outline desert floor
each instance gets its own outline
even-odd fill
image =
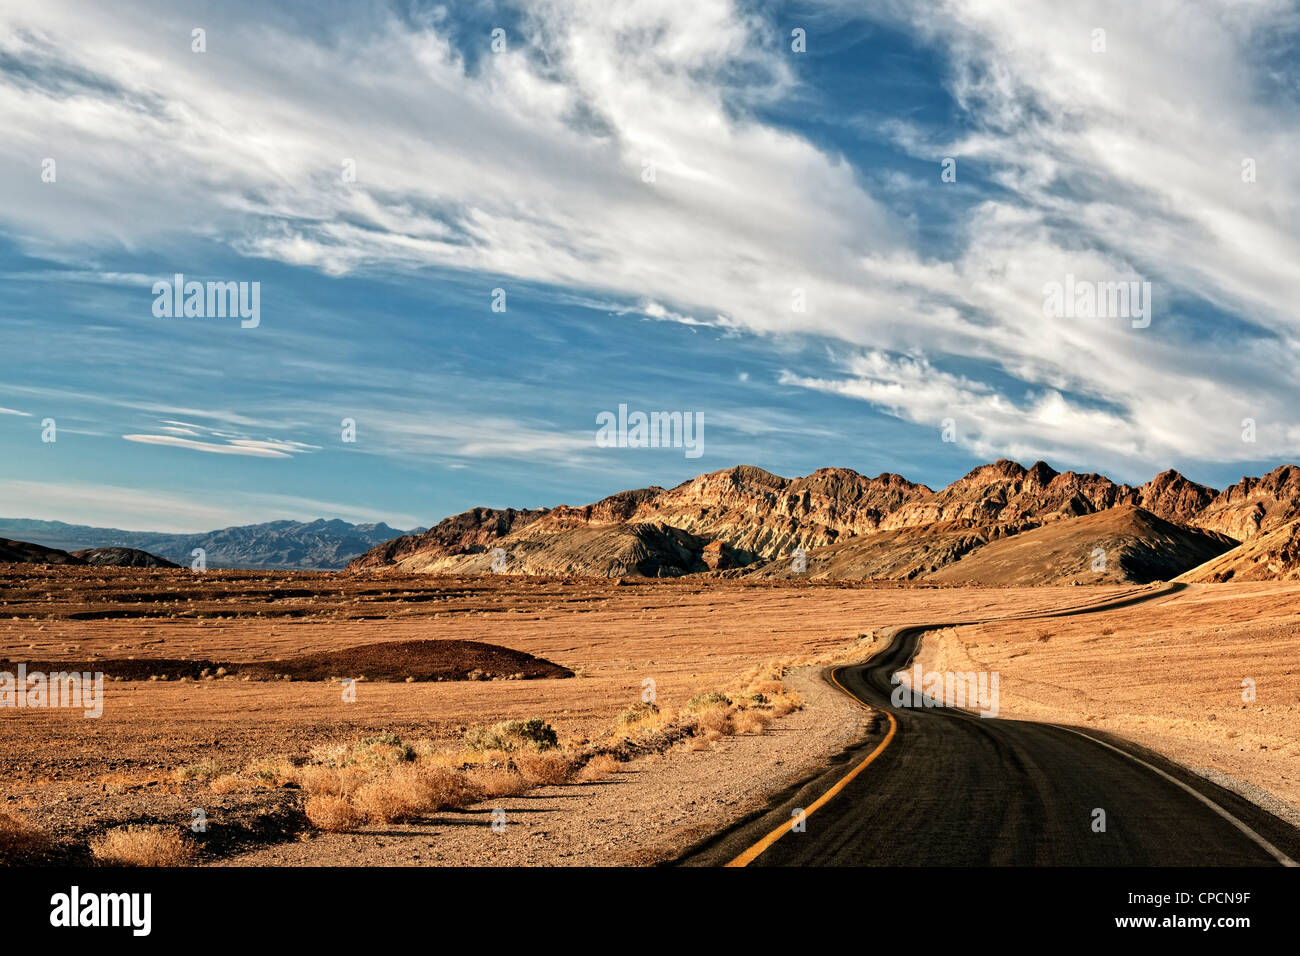
[[[1132,588],[947,588],[795,583],[753,585],[736,581],[614,582],[558,579],[385,577],[290,573],[152,571],[144,569],[44,569],[0,565],[0,659],[83,661],[129,657],[267,661],[379,642],[454,638],[498,644],[550,660],[577,673],[575,678],[357,684],[355,702],[344,701],[340,683],[225,679],[111,682],[98,720],[64,710],[0,709],[0,810],[18,813],[51,836],[64,859],[82,859],[89,840],[111,828],[130,823],[186,824],[199,806],[227,837],[207,841],[198,863],[562,863],[659,861],[751,810],[861,737],[872,717],[818,680],[815,666],[789,672],[806,705],[753,736],[728,736],[705,749],[669,748],[638,757],[601,781],[541,788],[410,823],[323,834],[303,825],[294,792],[250,785],[215,793],[191,766],[236,773],[262,758],[300,760],[318,748],[388,731],[406,740],[453,747],[467,728],[509,718],[544,717],[571,748],[609,739],[618,715],[637,703],[651,680],[659,703],[678,707],[694,694],[727,688],[753,666],[776,660],[793,665],[869,656],[873,635],[896,624],[984,620],[1095,602]],[[1002,669],[1003,716],[1026,716],[1115,729],[1176,758],[1217,769],[1298,805],[1295,741],[1298,586],[1198,586],[1156,604],[1071,619],[965,628],[926,638],[926,658]],[[1259,701],[1241,709],[1239,685],[1245,676],[1257,680]],[[506,810],[509,839],[486,824],[492,809]]]

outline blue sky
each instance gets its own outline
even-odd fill
[[[977,3],[541,2],[513,4],[95,4],[55,0],[0,15],[0,515],[160,530],[194,530],[283,517],[426,524],[469,507],[574,504],[745,462],[790,476],[828,465],[901,473],[937,488],[992,457],[1036,460],[1139,482],[1170,466],[1216,488],[1300,457],[1294,381],[1300,284],[1298,7],[1292,3],[1174,5]],[[705,451],[596,447],[596,415],[619,407],[701,413]],[[1151,282],[1151,323],[1044,315],[1044,286],[1068,275],[1095,282]],[[178,273],[191,280],[259,283],[261,320],[155,317],[153,285]],[[956,182],[941,181],[943,158],[956,159]],[[356,442],[341,441],[343,418],[356,420]],[[55,419],[57,441],[41,441],[43,420]]]

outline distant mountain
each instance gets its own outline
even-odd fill
[[[1290,465],[1219,492],[1169,470],[1138,486],[1117,483],[1100,474],[1059,472],[1040,460],[1028,468],[1010,460],[980,466],[938,491],[888,472],[871,479],[849,469],[828,468],[791,480],[745,465],[699,476],[669,490],[657,486],[621,492],[589,505],[530,510],[478,508],[446,519],[425,532],[383,543],[349,563],[349,571],[386,569],[412,572],[558,574],[652,577],[704,573],[780,578],[793,576],[984,583],[1085,583],[1166,579],[1233,553],[1241,541],[1300,519],[1300,469]],[[1099,547],[1110,556],[1106,573],[1092,571],[1093,551]],[[1279,563],[1252,561],[1253,575]],[[493,566],[493,553],[499,547],[503,560]]]
[[[185,567],[191,566],[193,550],[203,548],[208,568],[323,570],[342,568],[354,557],[403,533],[384,524],[352,524],[336,519],[299,522],[285,520],[228,528],[197,534],[128,531],[29,519],[0,518],[0,538],[11,538],[66,552],[119,548],[147,552]]]

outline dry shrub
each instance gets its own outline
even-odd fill
[[[410,745],[416,760],[422,763],[430,763],[447,766],[456,765],[455,755],[449,753],[441,748],[437,741],[427,737],[415,740]]]
[[[692,752],[705,751],[713,749],[713,742],[706,736],[691,736],[685,743],[685,749]]]
[[[526,782],[536,786],[558,784],[566,782],[572,769],[571,760],[556,751],[542,751],[538,752],[520,751],[514,755],[514,762]]]
[[[352,801],[357,810],[371,823],[391,823],[409,820],[425,812],[463,806],[469,799],[470,793],[464,775],[452,769],[437,767],[428,768],[402,767],[368,782],[358,789]]]
[[[386,732],[362,738],[351,750],[348,755],[347,763],[394,764],[412,761],[416,755],[412,747],[403,742],[399,736],[390,732]]]
[[[519,772],[503,767],[479,767],[471,771],[469,775],[470,784],[480,797],[484,799],[514,796],[526,789],[527,783]]]
[[[796,710],[801,710],[804,705],[801,697],[796,692],[791,692],[774,698],[772,702],[772,710],[775,716],[784,716]]]
[[[670,727],[675,723],[676,715],[671,709],[652,703],[639,703],[626,709],[616,718],[614,731],[615,739],[632,739],[662,731]]]
[[[41,830],[22,817],[11,813],[0,811],[0,864],[11,865],[32,861],[44,855],[50,848],[49,840]]]
[[[546,750],[558,747],[558,734],[543,718],[535,717],[524,720],[505,720],[490,726],[478,725],[469,728],[464,734],[463,741],[465,748],[473,752],[512,751],[525,749]]]
[[[354,791],[369,779],[367,771],[358,767],[330,767],[309,765],[297,770],[296,777],[300,787],[310,795],[333,796],[346,796]]]
[[[739,711],[733,715],[731,719],[734,730],[737,734],[744,734],[751,735],[762,734],[771,720],[771,715],[763,711],[749,709]]]
[[[128,826],[115,829],[90,840],[90,849],[96,860],[113,865],[151,867],[158,866],[178,866],[189,862],[193,856],[193,847],[185,841],[175,828],[164,826]]]
[[[784,684],[778,680],[758,680],[749,684],[746,692],[749,694],[761,694],[768,697],[779,695],[783,693],[785,689]]]
[[[173,773],[173,777],[176,782],[185,782],[193,780],[208,781],[229,771],[229,768],[221,766],[214,760],[209,760],[177,768]]]
[[[427,810],[439,810],[450,809],[462,806],[472,801],[472,790],[464,773],[451,767],[419,767],[412,772],[416,790],[423,808]]]
[[[249,782],[234,774],[226,774],[213,778],[209,784],[209,788],[216,794],[226,794],[242,790],[249,786]]]
[[[323,794],[309,798],[305,806],[304,811],[309,821],[318,829],[337,832],[353,829],[361,822],[361,814],[347,799],[333,795]]]
[[[705,733],[714,732],[720,736],[725,735],[732,732],[731,707],[718,704],[699,710],[694,717],[697,728],[702,729]]]
[[[347,744],[335,743],[313,745],[308,752],[310,763],[331,767],[343,766],[348,760],[349,750]]]
[[[416,815],[420,810],[418,793],[412,781],[394,776],[381,778],[366,784],[357,790],[351,802],[357,813],[369,823],[392,823],[407,820]]]
[[[467,761],[462,753],[442,750],[433,752],[418,758],[419,765],[427,767],[444,767],[454,769],[460,769],[465,764],[472,761]]]
[[[461,751],[466,757],[466,762],[474,763],[487,766],[504,766],[508,764],[511,756],[509,752],[498,749],[478,752],[470,750]]]
[[[282,786],[286,783],[296,781],[298,774],[298,768],[294,766],[292,762],[284,758],[274,757],[258,758],[246,765],[244,772],[253,778],[261,786],[274,789]]]
[[[594,756],[587,761],[580,772],[578,779],[583,782],[590,782],[598,780],[610,774],[618,772],[621,768],[620,763],[609,754],[603,753]]]

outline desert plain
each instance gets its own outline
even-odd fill
[[[65,709],[0,709],[0,811],[37,835],[24,862],[132,862],[111,855],[115,833],[180,832],[186,864],[644,864],[670,861],[699,840],[766,806],[771,797],[879,731],[874,716],[821,679],[826,664],[865,660],[896,624],[934,624],[919,658],[926,667],[1000,671],[1003,716],[1109,729],[1170,756],[1294,820],[1300,803],[1299,585],[1287,582],[1095,587],[952,587],[840,581],[654,580],[235,571],[0,565],[0,659],[106,672],[102,717]],[[483,643],[518,653],[503,670],[447,671],[443,678],[374,653],[374,647],[428,648],[433,661]],[[534,721],[555,739],[538,754],[482,741],[502,721]],[[1042,616],[1147,592],[1152,599],[1110,612]],[[1242,704],[1244,678],[1254,681],[1256,701]]]

